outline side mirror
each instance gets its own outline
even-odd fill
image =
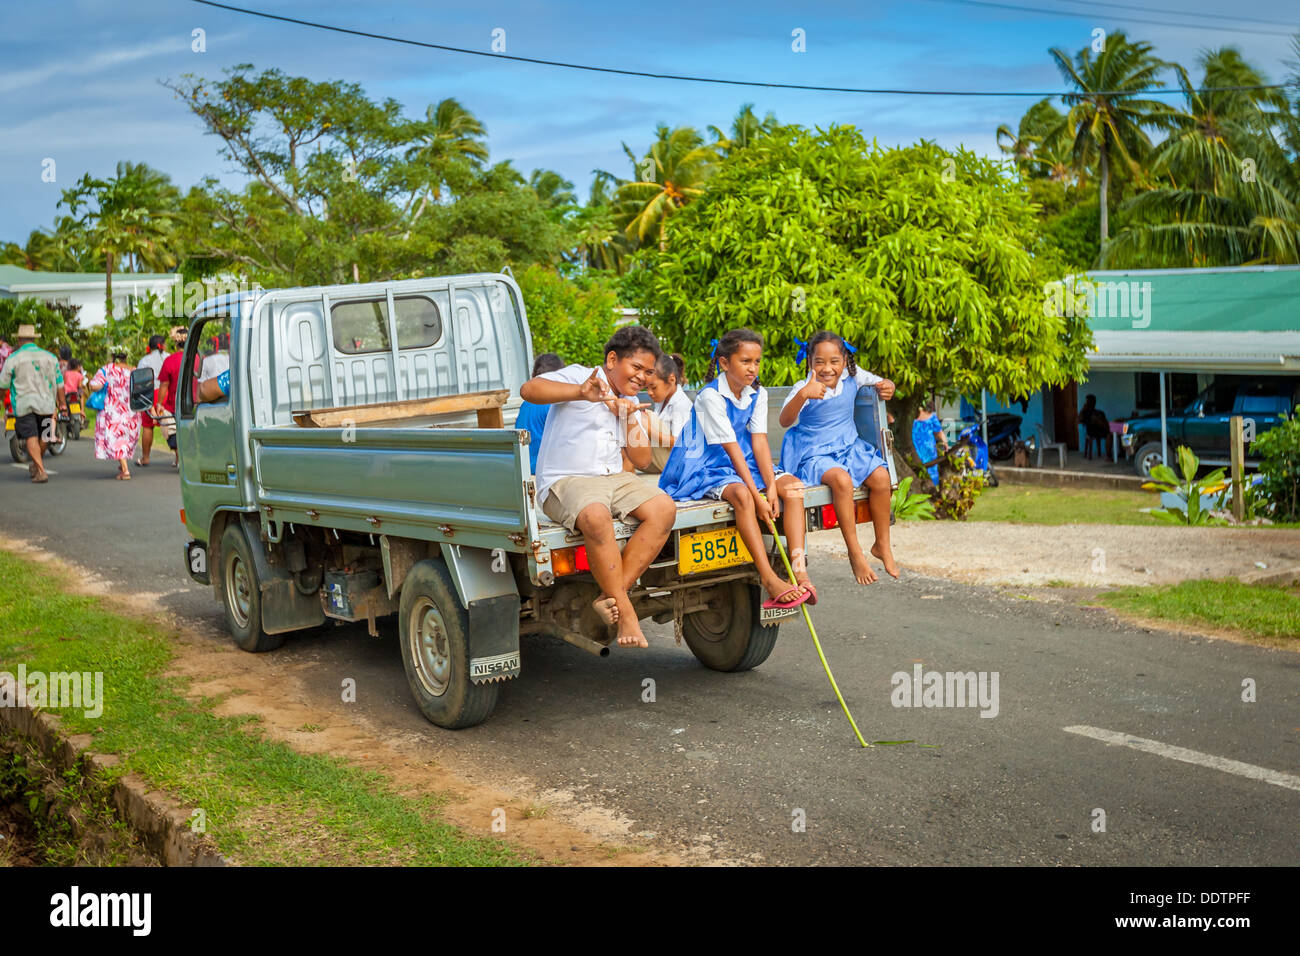
[[[149,368],[137,368],[132,371],[130,381],[130,388],[129,407],[132,412],[142,412],[151,408],[154,401],[154,371]]]

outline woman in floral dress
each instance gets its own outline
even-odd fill
[[[132,368],[126,362],[126,352],[114,350],[111,363],[99,369],[89,386],[92,391],[107,387],[103,410],[97,414],[95,425],[95,454],[98,459],[116,459],[119,467],[118,480],[127,480],[131,478],[127,463],[135,450],[139,433],[139,415],[130,411],[130,383]]]

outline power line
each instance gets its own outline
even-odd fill
[[[1141,18],[1124,15],[1113,16],[1117,20],[1125,22],[1168,27],[1180,29],[1211,30],[1218,32],[1230,32],[1272,36],[1277,36],[1278,30],[1263,30],[1240,27],[1229,27],[1217,24],[1193,24]],[[1062,17],[1082,18],[1087,15],[1083,12],[1015,5],[987,0],[931,0],[933,2],[1001,9],[1026,13],[1034,13]]]
[[[1139,6],[1135,5],[1106,2],[1099,0],[1064,0],[1064,2],[1079,6],[1091,6],[1112,8],[1199,18],[1223,20],[1231,22],[1248,22],[1279,26],[1294,31],[1300,29],[1297,23],[1233,15],[1206,13]]]
[[[263,12],[208,0],[190,0],[196,3],[233,12],[327,31],[442,51],[576,70],[648,78],[737,86],[788,89],[807,91],[893,95],[989,97],[1062,97],[1079,94],[1059,91],[992,91],[853,88],[743,80],[638,71],[550,60],[463,48],[343,27]],[[1163,89],[1090,91],[1094,95],[1128,96],[1139,95],[1182,94],[1181,88]],[[1284,88],[1283,84],[1200,88],[1199,93],[1253,91]]]

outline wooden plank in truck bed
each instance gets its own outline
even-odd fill
[[[338,427],[346,424],[375,426],[399,424],[416,424],[431,423],[439,415],[471,411],[477,411],[479,428],[503,428],[502,408],[510,394],[509,388],[445,396],[357,406],[342,406],[294,411],[293,422],[302,427]]]

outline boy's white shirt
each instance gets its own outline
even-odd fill
[[[745,408],[756,391],[752,386],[746,385],[738,399],[725,380],[725,373],[719,373],[717,388],[704,388],[697,394],[694,405],[699,423],[708,444],[720,444],[738,441],[724,403],[724,396],[737,408]],[[758,433],[766,434],[768,429],[768,394],[766,388],[760,387],[753,411],[746,429],[752,434]]]
[[[885,380],[881,377],[859,367],[853,377],[856,389],[866,386],[873,385]],[[845,367],[834,389],[828,389],[822,400],[837,397],[842,391],[849,376]],[[811,370],[808,375],[800,385],[792,388],[782,405],[783,409],[792,402],[803,386],[813,379]],[[797,413],[794,425],[798,423],[798,415]]]
[[[668,399],[663,410],[656,413],[660,419],[669,425],[672,437],[675,441],[689,420],[692,407],[692,401],[680,385]]]
[[[618,417],[602,402],[580,400],[552,403],[543,433],[535,475],[538,503],[543,502],[551,485],[561,478],[577,476],[586,477],[614,475],[623,472],[621,448],[624,443]],[[591,376],[593,369],[575,364],[537,377],[548,380],[580,385]],[[599,379],[613,392],[603,368],[597,368]]]

